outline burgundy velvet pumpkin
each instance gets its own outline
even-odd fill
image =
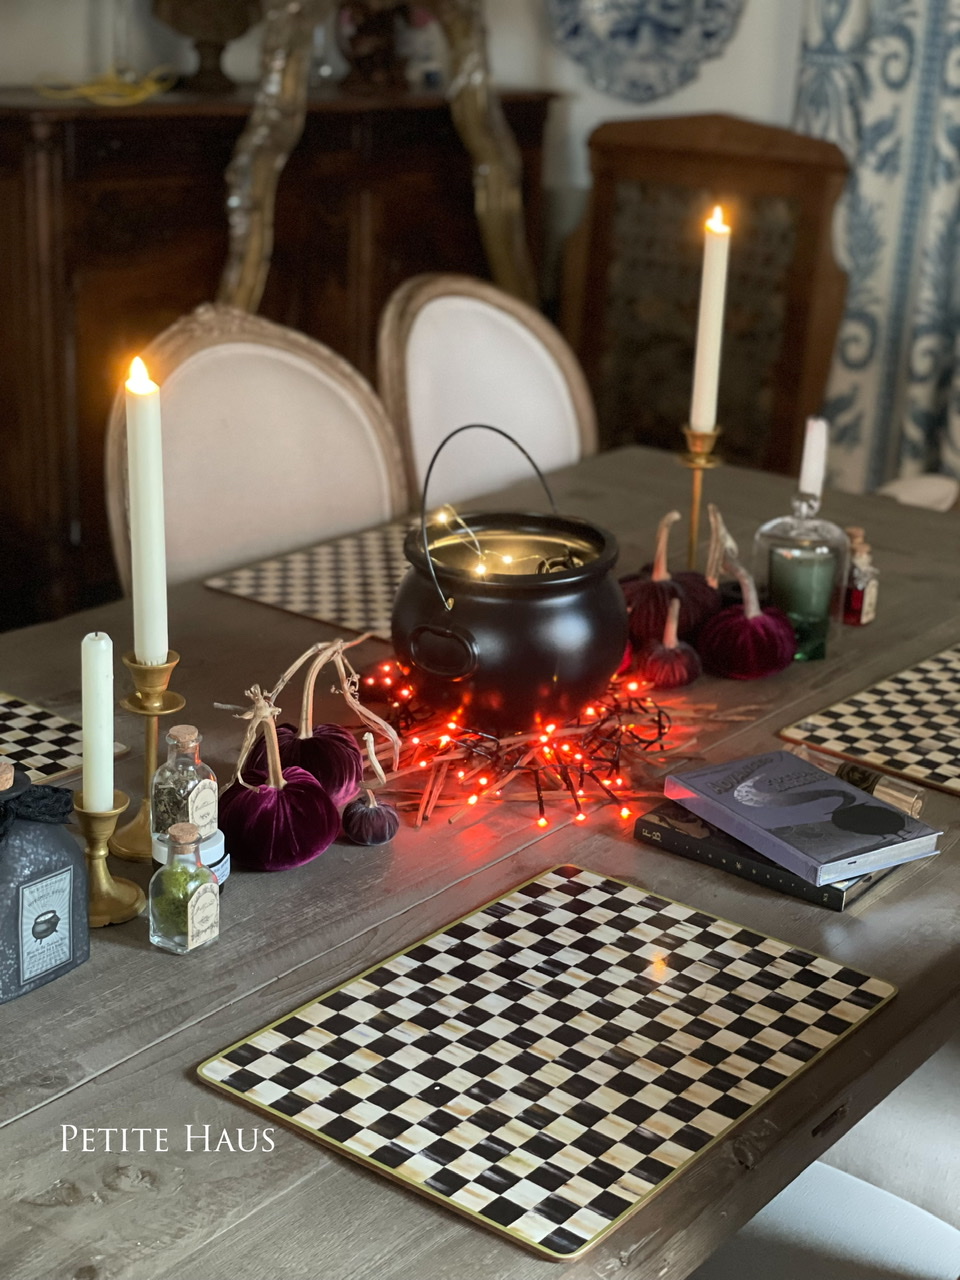
[[[672,511],[663,518],[658,526],[655,559],[648,575],[644,573],[621,580],[629,611],[631,641],[636,649],[650,642],[659,642],[663,634],[671,600],[678,599],[680,603],[678,635],[683,639],[693,635],[705,620],[720,608],[719,592],[709,585],[703,575],[688,570],[671,576],[667,567],[669,529],[680,517],[680,512]]]
[[[785,669],[793,661],[796,645],[794,630],[786,614],[775,608],[760,609],[755,583],[749,573],[739,565],[734,564],[744,603],[727,607],[706,622],[698,637],[698,648],[705,667],[711,673],[722,677],[745,680],[764,677]]]
[[[400,815],[394,806],[377,801],[372,791],[366,790],[365,794],[346,805],[341,816],[343,834],[355,844],[371,846],[388,843],[398,831],[400,824]]]
[[[352,733],[342,726],[334,724],[317,724],[305,735],[292,724],[279,724],[277,731],[282,766],[296,766],[306,770],[322,785],[335,806],[339,807],[356,797],[360,789],[364,766],[362,752]],[[250,753],[249,764],[252,773],[266,771],[265,740],[259,739]]]
[[[678,639],[677,629],[681,606],[680,600],[675,598],[670,603],[662,640],[648,642],[638,650],[636,658],[636,674],[651,683],[655,689],[668,689],[681,687],[693,682],[701,673],[702,669],[700,657],[690,645]]]
[[[307,771],[294,765],[282,770],[276,726],[259,689],[250,691],[255,701],[254,721],[262,730],[266,746],[267,778],[260,774],[253,785],[245,785],[238,776],[220,796],[219,820],[233,864],[247,870],[282,870],[308,862],[325,851],[340,831],[340,820],[337,808],[320,783]]]

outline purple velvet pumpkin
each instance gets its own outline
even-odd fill
[[[658,526],[655,558],[649,574],[632,575],[621,580],[629,611],[631,643],[638,649],[649,642],[659,642],[663,634],[671,601],[678,598],[680,605],[678,634],[682,639],[693,635],[706,619],[720,608],[719,594],[701,574],[687,570],[671,576],[667,568],[668,537],[670,528],[681,517],[678,511],[667,513]]]
[[[283,788],[264,782],[252,789],[235,780],[220,797],[219,824],[230,852],[232,865],[248,870],[277,871],[301,865],[322,854],[333,842],[341,829],[338,810],[317,780],[305,770],[291,766],[282,771]]]
[[[786,614],[775,608],[760,609],[755,583],[749,573],[739,565],[735,565],[744,603],[723,609],[705,623],[698,637],[697,644],[705,668],[711,673],[722,677],[745,680],[765,677],[785,669],[793,661],[796,645],[794,630]]]
[[[282,870],[308,862],[325,851],[341,830],[338,809],[316,777],[295,765],[282,769],[276,725],[258,688],[254,689],[255,717],[261,727],[265,743],[266,775],[253,773],[256,782],[248,786],[236,778],[219,798],[219,820],[233,864],[247,870]]]
[[[702,669],[700,657],[690,645],[678,639],[677,629],[681,606],[679,599],[674,598],[670,603],[662,640],[648,642],[637,651],[636,674],[658,689],[668,689],[681,687],[691,683],[701,674]]]
[[[307,771],[321,784],[334,804],[338,808],[358,795],[363,775],[364,765],[362,752],[353,734],[342,726],[335,724],[318,724],[304,737],[293,724],[280,724],[277,729],[281,762],[284,767],[296,766]],[[249,755],[250,773],[266,773],[265,740],[259,739]]]

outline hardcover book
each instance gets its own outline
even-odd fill
[[[936,853],[939,831],[786,751],[777,751],[667,776],[664,787],[665,795],[808,882],[821,886]]]
[[[887,868],[830,884],[817,886],[785,869],[672,800],[666,800],[636,820],[634,834],[636,839],[706,865],[715,866],[731,874],[835,911],[844,910],[894,873],[895,868]]]

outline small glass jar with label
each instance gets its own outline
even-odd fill
[[[197,825],[202,840],[213,836],[217,829],[218,809],[218,786],[214,773],[200,758],[201,735],[196,727],[191,725],[176,725],[167,733],[168,758],[155,772],[151,790],[151,811],[153,835],[165,835],[172,825],[187,822]]]
[[[866,542],[863,527],[848,527],[846,531],[850,539],[851,558],[844,603],[844,622],[849,625],[866,625],[876,617],[879,583],[879,572],[872,560],[870,545]]]
[[[201,862],[199,853],[200,837],[198,827],[192,823],[176,823],[168,830],[168,855],[166,864],[155,872],[149,883],[149,910],[150,940],[154,945],[177,954],[184,954],[214,942],[219,934],[219,897],[216,876]]]

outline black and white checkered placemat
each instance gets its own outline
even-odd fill
[[[82,766],[82,729],[80,725],[7,693],[0,692],[0,754],[27,772],[34,783],[51,783],[79,771]],[[116,756],[124,754],[128,748],[122,744],[114,743]]]
[[[942,651],[780,731],[781,738],[806,743],[815,748],[834,755],[878,766],[886,771],[951,793],[960,793],[960,645]]]
[[[540,1253],[565,1260],[592,1246],[699,1153],[895,993],[890,984],[684,905],[576,867],[552,870],[230,1047],[199,1067],[200,1078],[282,1121]]]
[[[206,580],[206,586],[356,632],[369,631],[387,640],[390,636],[392,603],[398,586],[408,566],[403,554],[403,542],[411,523],[407,519],[270,559]]]

